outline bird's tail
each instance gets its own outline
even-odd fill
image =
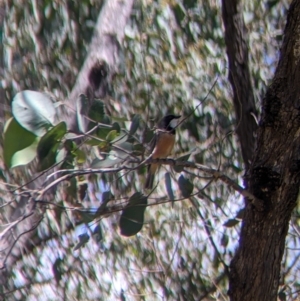
[[[159,164],[152,164],[148,166],[148,172],[145,184],[145,189],[152,189],[153,187],[154,180],[156,171],[157,171],[158,165]]]

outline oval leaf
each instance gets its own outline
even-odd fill
[[[75,156],[77,160],[77,163],[82,164],[86,161],[86,156],[85,152],[79,149],[75,149],[77,150],[73,151],[73,153]]]
[[[102,121],[105,121],[103,120],[105,116],[105,106],[103,102],[99,99],[95,99],[91,102],[92,104],[89,110],[89,118],[96,122],[107,123]]]
[[[239,210],[235,217],[237,219],[243,219],[245,214],[245,208],[243,208]]]
[[[25,165],[32,161],[36,157],[37,153],[37,147],[39,138],[30,132],[25,129],[12,117],[6,123],[4,130],[4,160],[5,164],[8,168],[12,168],[21,165]]]
[[[240,221],[235,219],[229,219],[228,221],[223,224],[223,226],[227,227],[229,228],[234,226],[238,224]]]
[[[113,130],[109,132],[106,137],[106,141],[110,142],[117,138],[119,135],[117,131],[115,130]]]
[[[132,136],[137,130],[138,129],[141,116],[138,114],[134,115],[134,116],[132,120],[129,132],[129,136]]]
[[[39,163],[40,163],[39,170],[44,170],[52,166],[56,163],[56,159],[57,153],[61,140],[64,136],[66,134],[67,130],[65,122],[61,122],[54,127],[45,134],[41,139],[38,145],[37,151],[38,155]]]
[[[97,243],[100,243],[103,239],[103,235],[102,228],[100,222],[99,223],[94,229],[92,234]]]
[[[142,194],[143,193],[137,192],[130,197],[128,205],[125,208],[122,212],[119,223],[120,231],[121,229],[121,234],[128,237],[128,236],[132,236],[136,234],[142,229],[144,221],[144,214],[147,204],[147,197]]]
[[[24,90],[24,91],[17,93],[12,102],[12,113],[21,126],[38,136],[42,136],[50,126],[54,123],[55,115],[55,108],[50,98],[44,94],[36,91]]]
[[[121,128],[119,124],[120,123],[114,122],[112,125],[112,129],[116,130],[118,134],[119,133],[121,132]]]
[[[181,191],[182,196],[186,198],[190,196],[193,191],[194,186],[190,181],[190,180],[186,178],[182,175],[179,178],[178,182],[180,191]]]
[[[61,258],[57,258],[54,263],[52,267],[52,269],[56,283],[60,283],[58,282],[62,279],[63,271],[63,263],[64,263],[62,259]]]
[[[187,161],[189,159],[190,155],[191,154],[186,154],[188,155],[184,155],[176,159],[176,161]],[[176,166],[176,165],[173,167],[176,172],[182,172],[184,168],[184,166]]]
[[[128,153],[132,151],[133,147],[134,146],[130,143],[128,142],[124,142],[119,144],[117,143],[115,144],[119,147],[110,151],[108,155],[104,160],[100,160],[97,158],[92,161],[91,166],[93,168],[106,168],[111,167],[123,162],[129,156]]]
[[[169,172],[166,172],[165,175],[165,183],[168,195],[170,200],[173,201],[175,199],[171,183],[171,177]],[[172,205],[173,205],[173,202],[172,201]]]
[[[90,237],[87,233],[83,233],[85,234],[80,234],[79,237],[79,241],[74,248],[74,251],[80,248],[88,242]]]
[[[101,139],[105,139],[109,132],[110,132],[112,128],[111,126],[107,127],[100,126],[100,128],[99,126],[95,133],[96,137],[100,138]],[[109,117],[105,115],[103,118],[102,123],[105,124],[109,125],[110,123]]]
[[[223,235],[221,239],[221,246],[226,247],[227,247],[229,240],[229,239],[228,235],[224,234]]]

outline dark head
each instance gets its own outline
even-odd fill
[[[163,117],[158,124],[158,128],[161,129],[163,129],[169,131],[176,131],[174,130],[176,123],[174,126],[172,123],[173,120],[178,119],[182,116],[179,115],[167,115]]]

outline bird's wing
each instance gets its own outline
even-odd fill
[[[149,149],[148,147],[149,151],[150,156],[151,155],[155,147],[157,139],[157,135],[158,135],[157,131],[155,131],[154,135],[149,144]]]

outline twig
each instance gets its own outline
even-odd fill
[[[204,98],[205,99],[202,99],[198,105],[193,109],[191,113],[190,113],[177,124],[175,128],[176,128],[192,115],[198,108],[207,98],[215,86],[219,78],[218,75],[214,82],[212,86]]]
[[[192,203],[195,208],[197,213],[200,217],[204,225],[205,230],[207,234],[209,241],[210,241],[213,248],[217,254],[218,257],[222,264],[223,264],[224,268],[226,274],[229,275],[229,270],[228,266],[224,261],[212,237],[213,237],[209,228],[200,210],[196,200],[194,198],[190,198],[191,203]]]
[[[188,168],[193,168],[198,170],[209,174],[214,177],[215,180],[220,180],[239,193],[253,204],[258,211],[263,211],[264,207],[262,200],[257,198],[247,190],[240,186],[234,181],[224,174],[218,170],[209,168],[203,165],[188,161],[176,161],[172,159],[151,159],[151,155],[148,158],[141,162],[134,161],[134,163],[138,163],[138,165],[133,167],[122,165],[119,167],[104,168],[96,169],[91,169],[93,168],[78,170],[69,169],[61,170],[54,173],[69,173],[62,176],[51,183],[39,192],[40,196],[42,196],[49,189],[63,181],[68,180],[74,177],[88,174],[107,173],[115,173],[123,170],[132,171],[137,169],[141,166],[145,164],[149,164],[154,163],[175,166],[182,166]]]
[[[16,238],[12,244],[3,261],[2,262],[2,266],[0,268],[1,269],[5,268],[5,265],[8,258],[12,250],[17,242],[20,238],[22,236],[25,234],[30,232],[37,228],[37,227],[41,221],[42,221],[43,217],[36,223],[36,225],[28,230],[25,231],[19,234]],[[17,224],[18,223],[24,220],[34,214],[32,211],[31,213],[24,215],[23,215],[21,219],[17,220]]]

